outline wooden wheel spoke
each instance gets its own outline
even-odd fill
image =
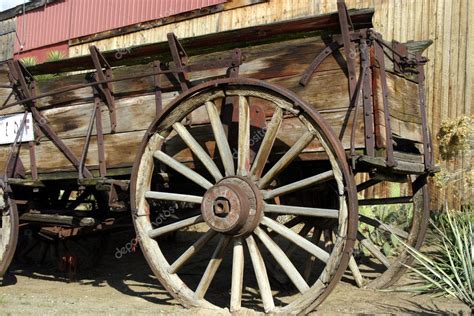
[[[258,183],[258,187],[262,189],[266,188],[280,172],[294,160],[307,146],[315,137],[313,133],[308,131],[284,154],[266,174],[260,179]]]
[[[290,241],[294,243],[304,250],[313,255],[320,260],[326,263],[329,259],[329,253],[319,247],[306,239],[302,237],[295,232],[281,224],[269,218],[264,216],[261,223],[266,226],[275,231],[282,236]]]
[[[237,174],[241,176],[245,176],[249,174],[250,156],[250,112],[249,105],[245,96],[239,96],[239,119],[238,142],[238,153]]]
[[[380,229],[396,235],[402,238],[407,239],[409,234],[403,230],[394,226],[387,224],[384,223],[378,219],[369,217],[364,215],[359,215],[359,217],[360,221],[364,223]]]
[[[271,312],[275,307],[268,277],[263,258],[262,257],[254,238],[251,235],[246,238],[246,242],[249,249],[249,252],[256,277],[258,285],[262,299],[263,306],[266,313]]]
[[[354,256],[351,256],[349,262],[348,266],[351,272],[358,287],[362,287],[364,286],[363,279],[362,275],[354,258]]]
[[[234,240],[233,251],[232,277],[231,285],[231,289],[230,310],[232,312],[238,311],[241,307],[242,291],[243,286],[244,266],[244,253],[243,246],[241,237]]]
[[[200,299],[204,298],[205,295],[219,267],[223,259],[224,254],[231,238],[230,236],[226,236],[222,235],[220,239],[218,244],[206,269],[196,290],[194,294],[195,298]]]
[[[164,192],[151,191],[147,191],[146,193],[145,191],[145,198],[152,199],[163,200],[172,201],[176,201],[192,203],[201,204],[203,197],[199,196],[180,194]]]
[[[309,255],[306,261],[303,274],[304,279],[308,282],[316,259],[316,257],[310,254],[307,255]],[[322,232],[320,229],[315,229],[311,238],[311,242],[316,245],[318,244],[321,238]]]
[[[195,183],[206,189],[212,188],[212,183],[197,173],[163,152],[161,151],[154,151],[154,157],[158,160],[181,174],[189,179]]]
[[[259,238],[285,272],[297,289],[302,293],[303,293],[310,289],[308,285],[296,268],[292,263],[283,250],[270,238],[261,228],[257,227],[254,232]]]
[[[357,238],[362,245],[376,258],[385,266],[389,268],[391,264],[387,257],[381,252],[379,248],[368,239],[359,232],[357,234]]]
[[[306,223],[301,229],[298,234],[299,235],[304,238],[310,231],[313,227],[312,224]],[[289,257],[291,256],[298,247],[296,244],[292,243],[291,244],[285,251],[285,254]]]
[[[203,148],[190,133],[183,124],[178,122],[173,124],[173,128],[197,157],[203,164],[217,182],[223,177],[218,168],[214,162],[208,154]]]
[[[148,236],[151,238],[156,238],[160,236],[180,229],[191,226],[195,224],[203,222],[202,216],[201,215],[197,215],[184,220],[179,221],[171,224],[148,231]]]
[[[275,113],[274,113],[266,131],[263,139],[252,166],[250,173],[256,178],[260,178],[273,146],[283,119],[283,109],[277,106]]]
[[[335,209],[313,208],[307,207],[293,206],[281,205],[269,204],[265,204],[264,208],[264,212],[269,213],[275,213],[291,215],[309,216],[313,216],[329,218],[338,218],[339,214],[339,210]]]
[[[264,199],[268,200],[278,196],[291,193],[300,190],[319,184],[334,178],[334,173],[331,169],[331,171],[327,171],[317,175],[298,181],[294,182],[290,184],[279,187],[273,190],[263,192]]]
[[[226,134],[218,113],[217,109],[214,103],[209,101],[205,103],[206,108],[210,121],[213,132],[222,162],[224,166],[226,176],[231,176],[235,174],[234,164],[233,157],[229,144],[226,138]]]
[[[202,236],[176,260],[173,263],[168,269],[168,272],[172,274],[178,272],[181,267],[189,261],[189,259],[202,249],[213,237],[217,234],[216,231],[210,229]]]

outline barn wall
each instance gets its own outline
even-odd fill
[[[4,21],[0,21],[0,61],[4,61],[13,58],[13,52],[14,42],[16,38],[15,36],[16,22],[16,18],[12,18]]]
[[[426,87],[429,121],[434,140],[443,120],[464,115],[473,115],[472,105],[474,97],[474,29],[474,1],[465,0],[346,0],[347,8],[375,8],[375,13],[373,22],[375,29],[382,33],[385,39],[402,41],[432,39],[435,43],[424,53],[430,60],[426,70]],[[70,47],[70,56],[88,55],[88,46],[94,44],[104,51],[166,40],[166,34],[172,31],[182,38],[262,24],[305,16],[336,11],[336,0],[269,0],[269,2],[217,13],[210,15],[99,41]],[[448,164],[449,169],[465,168],[470,169],[473,161],[470,159]],[[437,150],[435,146],[435,157],[438,157]]]

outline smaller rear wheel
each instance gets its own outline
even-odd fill
[[[1,215],[0,232],[0,278],[2,278],[7,270],[13,258],[17,246],[19,226],[18,211],[15,203],[9,196],[4,189],[0,189],[0,206],[2,217]]]
[[[358,286],[379,289],[386,288],[396,283],[402,276],[414,259],[403,244],[406,244],[415,249],[420,249],[424,240],[428,224],[429,212],[429,195],[428,186],[425,174],[417,177],[407,176],[406,182],[391,186],[392,191],[389,197],[374,199],[367,199],[359,200],[359,226],[354,256],[351,260],[349,267]],[[377,187],[383,183],[373,186],[377,193]],[[384,187],[381,191],[391,191]]]

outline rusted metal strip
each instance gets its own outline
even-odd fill
[[[36,160],[36,151],[35,149],[36,145],[35,141],[30,141],[29,144],[30,165],[30,166],[32,178],[33,180],[37,180],[38,178],[38,174]]]
[[[394,71],[398,73],[404,73],[404,69],[403,69],[402,65],[405,64],[408,56],[408,51],[406,46],[396,41],[392,41],[392,48],[391,50],[393,54],[394,67]]]
[[[382,95],[384,113],[386,140],[387,164],[388,167],[394,167],[398,163],[394,160],[393,145],[393,139],[391,125],[390,113],[388,95],[388,90],[386,73],[384,55],[383,47],[380,44],[378,40],[374,42],[376,60],[377,60],[379,66]]]
[[[111,67],[104,57],[100,52],[97,47],[93,46],[89,47],[94,66],[95,66],[96,70],[96,81],[107,81],[106,83],[98,85],[96,87],[103,97],[104,101],[107,106],[109,110],[111,129],[111,133],[115,133],[117,122],[115,108],[115,100],[113,96],[113,88],[112,84],[109,80],[113,78],[112,71]]]
[[[363,97],[364,119],[365,145],[365,154],[369,156],[375,156],[375,139],[374,116],[374,112],[372,100],[373,96],[372,83],[372,73],[371,66],[370,49],[366,42],[361,45],[361,58],[362,66],[365,70],[363,80],[364,80],[362,89]]]
[[[13,89],[9,94],[5,101],[3,103],[1,107],[2,108],[4,108],[7,104],[13,95],[14,94]],[[9,86],[8,88],[10,88]]]
[[[353,30],[352,22],[348,13],[347,8],[343,0],[338,0],[337,4],[339,20],[344,49],[344,53],[346,57],[349,79],[349,84],[350,98],[352,99],[355,92],[356,86],[356,73],[354,60],[356,56],[356,52],[353,44],[351,40],[351,30]]]
[[[240,65],[242,65],[243,59],[242,53],[240,49],[235,49],[232,55],[232,62],[230,66],[227,71],[227,76],[230,77],[236,77],[239,75],[240,69]]]
[[[97,141],[98,151],[99,169],[99,173],[101,177],[105,177],[107,173],[106,164],[104,143],[104,139],[102,121],[102,116],[100,104],[100,100],[97,96],[95,99],[96,119],[96,125]]]
[[[365,190],[381,182],[382,182],[382,180],[373,178],[357,185],[357,192],[360,192]]]
[[[47,121],[35,107],[31,107],[31,111],[34,119],[38,124],[40,128],[43,132],[53,143],[65,156],[72,164],[78,171],[79,168],[79,160],[76,156],[65,144],[57,135],[51,128],[47,123]],[[92,175],[88,169],[84,167],[84,177],[92,177]]]
[[[189,76],[187,72],[184,68],[188,62],[188,57],[184,49],[174,33],[167,33],[168,42],[173,61],[178,72],[175,75],[180,85],[183,92],[189,89],[190,85],[189,80]]]
[[[403,196],[401,197],[384,198],[370,199],[366,199],[358,200],[358,204],[359,206],[366,205],[380,205],[393,204],[397,204],[412,203],[413,201],[413,197],[411,196]]]
[[[88,151],[90,143],[91,136],[93,129],[95,119],[96,115],[96,106],[95,106],[91,114],[91,116],[86,134],[84,146],[81,154],[79,167],[78,171],[79,175],[79,179],[83,179],[84,178],[83,169],[84,171],[85,162],[87,158]]]
[[[417,69],[418,71],[417,81],[418,80],[419,97],[422,125],[423,147],[424,162],[426,171],[430,171],[433,167],[432,160],[432,144],[427,122],[426,100],[425,93],[425,89],[424,82],[425,78],[424,71],[424,64],[426,63],[426,59],[420,55],[422,54],[420,52],[415,56],[418,63]]]
[[[330,55],[343,46],[340,42],[336,41],[330,43],[327,47],[316,56],[308,67],[304,72],[301,79],[300,78],[299,84],[302,86],[306,86],[314,73],[322,62]]]
[[[360,92],[364,83],[365,75],[368,69],[367,65],[364,66],[362,68],[361,74],[359,76],[354,93],[350,101],[349,110],[354,109],[353,121],[350,138],[350,155],[352,159],[352,166],[355,170],[355,155],[356,157],[355,150],[356,124],[358,116],[359,100]],[[365,52],[365,57],[361,50],[361,60],[368,57],[366,55],[366,49]]]
[[[5,181],[9,178],[16,177],[17,175],[24,176],[24,167],[19,155],[20,146],[17,145],[20,141],[20,138],[23,133],[23,129],[25,128],[27,119],[28,111],[25,112],[16,135],[14,142],[11,147],[8,158],[7,157],[6,168],[4,174],[6,178]]]
[[[161,75],[157,74],[158,75],[154,75],[155,96],[156,117],[158,118],[163,108],[162,101],[161,80]],[[159,72],[161,69],[161,62],[158,60],[153,62],[153,69],[155,73]]]

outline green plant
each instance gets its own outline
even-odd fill
[[[64,59],[65,57],[64,53],[60,51],[49,51],[46,58],[46,62],[56,61]]]
[[[401,229],[405,231],[409,229],[412,221],[413,213],[413,204],[393,204],[391,205],[365,206],[359,207],[359,213],[368,217],[377,219],[384,223]],[[359,225],[359,229],[365,237],[370,239],[374,244],[380,247],[383,253],[387,256],[391,256],[397,254],[399,251],[400,244],[395,235],[386,231],[383,231],[371,225],[360,223]],[[359,244],[359,250],[363,252],[366,256],[370,256],[370,252],[366,248]]]
[[[418,264],[416,267],[408,267],[424,280],[424,285],[413,290],[424,293],[446,294],[457,298],[470,307],[472,312],[474,312],[474,239],[473,231],[474,215],[474,210],[472,206],[465,207],[460,211],[447,211],[438,216],[435,220],[430,221],[434,229],[434,233],[427,247],[432,250],[428,253],[424,254],[405,244],[404,245],[413,256]]]
[[[37,59],[34,57],[25,57],[20,59],[20,61],[27,67],[35,66],[37,63]]]

